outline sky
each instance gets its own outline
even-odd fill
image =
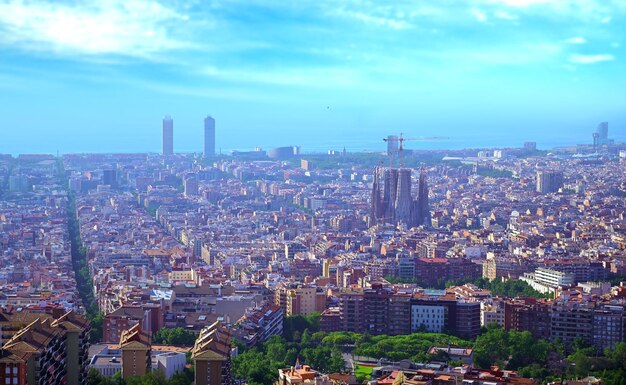
[[[210,114],[216,119],[217,147],[223,151],[299,144],[304,152],[331,149],[384,150],[383,136],[402,133],[411,137],[448,136],[448,141],[412,142],[405,147],[418,149],[521,145],[523,141],[536,140],[541,147],[591,142],[591,134],[600,121],[609,121],[609,136],[626,142],[626,0],[398,0],[386,2],[381,0],[283,0],[181,1],[112,0],[52,1],[0,0],[0,153],[159,152],[161,148],[161,120],[166,114],[174,118],[174,150],[182,152],[201,152],[203,118]]]

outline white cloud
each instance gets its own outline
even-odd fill
[[[395,9],[380,8],[380,7],[369,5],[370,6],[352,7],[339,7],[341,8],[330,7],[327,11],[329,14],[343,18],[352,19],[359,21],[367,25],[379,27],[386,27],[396,30],[400,30],[413,28],[412,24],[406,20],[407,14],[401,8]]]
[[[482,23],[487,21],[487,17],[486,13],[476,8],[472,8],[470,11],[476,20]]]
[[[613,55],[609,54],[586,55],[578,54],[574,54],[569,57],[570,62],[577,64],[592,64],[609,61],[613,61],[615,58]]]
[[[567,38],[566,42],[572,44],[584,44],[588,41],[583,37],[573,37],[568,39]]]
[[[496,11],[494,14],[496,18],[500,19],[513,21],[518,19],[518,17],[507,12],[503,11]]]
[[[146,57],[167,50],[191,46],[191,45],[172,37],[169,28],[175,23],[185,23],[188,17],[158,3],[145,0],[97,0],[71,5],[54,2],[24,2],[15,0],[0,5],[0,45],[11,45],[23,50],[46,52],[61,54],[83,54],[87,55],[116,54],[133,57]]]
[[[212,79],[238,83],[244,83],[265,84],[283,86],[294,86],[321,87],[329,85],[336,86],[346,86],[360,83],[356,73],[352,69],[346,68],[327,68],[305,69],[286,69],[278,71],[272,71],[268,70],[264,71],[241,69],[223,69],[212,66],[206,66],[199,72]]]
[[[352,16],[357,19],[367,24],[372,24],[378,26],[384,26],[389,27],[396,30],[412,28],[411,24],[403,20],[395,18],[389,18],[374,16],[361,12],[355,12]]]
[[[512,7],[527,7],[532,5],[548,3],[550,1],[548,0],[493,0],[494,3],[499,3]]]

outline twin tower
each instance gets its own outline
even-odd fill
[[[215,156],[215,119],[208,115],[204,120],[204,145],[203,154],[205,158]],[[170,156],[174,154],[173,145],[173,120],[170,116],[166,116],[163,120],[163,134],[162,140],[163,148],[162,152],[163,156]]]

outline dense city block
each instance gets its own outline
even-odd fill
[[[359,384],[369,380],[379,384],[535,384],[567,380],[572,384],[622,383],[626,329],[626,151],[613,143],[555,149],[547,155],[528,142],[523,148],[418,152],[399,149],[390,136],[388,153],[354,153],[302,154],[294,147],[218,156],[211,142],[203,155],[173,153],[168,142],[171,121],[165,118],[163,154],[93,154],[1,156],[0,161],[0,311],[1,339],[0,382],[10,384],[85,384],[142,383],[226,385],[233,384]],[[214,119],[205,120],[206,132],[214,134]]]

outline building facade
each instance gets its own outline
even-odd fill
[[[203,154],[205,158],[215,156],[215,120],[212,116],[207,116],[204,120],[204,149]]]
[[[163,120],[162,127],[162,152],[163,156],[170,156],[174,154],[173,147],[173,120],[170,116],[166,116]]]
[[[231,338],[230,331],[219,322],[215,322],[206,328],[202,330],[193,348],[191,357],[195,365],[195,385],[231,385]]]

